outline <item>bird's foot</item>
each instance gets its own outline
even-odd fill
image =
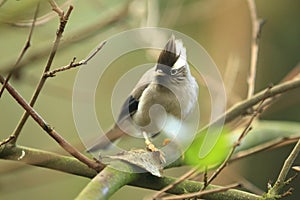
[[[161,162],[162,163],[166,163],[165,155],[164,152],[163,152],[159,149],[156,147],[155,146],[155,145],[148,140],[145,141],[145,142],[147,150],[151,152],[154,152],[159,154],[159,158]]]

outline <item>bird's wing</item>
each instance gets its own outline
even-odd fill
[[[120,123],[122,121],[135,114],[138,108],[139,101],[140,97],[145,89],[148,87],[149,83],[144,85],[143,85],[138,88],[135,89],[131,95],[127,98],[122,107],[117,121]]]

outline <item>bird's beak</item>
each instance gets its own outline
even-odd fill
[[[156,75],[159,76],[164,76],[165,74],[161,69],[157,69],[156,71]]]

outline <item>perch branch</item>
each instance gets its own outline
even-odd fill
[[[10,79],[14,73],[21,60],[22,60],[25,54],[31,45],[31,39],[34,29],[38,14],[40,3],[39,1],[37,4],[37,6],[34,15],[32,23],[28,37],[24,47],[23,48],[20,55],[19,56],[15,64],[12,69],[7,76],[4,83],[3,83],[2,87],[0,91],[0,99],[4,91],[5,87],[7,83]]]
[[[0,158],[3,159],[16,161],[30,165],[56,170],[67,173],[76,175],[90,178],[94,177],[97,173],[95,170],[90,168],[85,164],[73,157],[69,156],[64,156],[54,153],[37,149],[20,146],[16,145],[17,146],[7,145],[2,145],[0,148]]]
[[[46,65],[43,74],[45,73],[49,71],[57,51],[63,33],[69,17],[73,9],[73,6],[70,6],[66,14],[62,16],[60,16],[60,23],[59,28],[56,34],[56,38],[55,40]],[[11,144],[15,144],[19,135],[27,120],[29,116],[29,112],[25,112],[22,116],[22,117],[13,133],[14,138],[10,141]],[[30,107],[33,107],[36,102],[39,95],[45,83],[47,78],[42,75],[42,76],[32,97],[30,101]]]
[[[157,199],[161,197],[163,193],[169,190],[174,187],[181,182],[188,179],[190,177],[197,172],[198,168],[196,167],[194,167],[194,168],[190,170],[186,173],[184,174],[176,180],[177,181],[165,187],[156,193],[152,196],[152,199]]]
[[[7,83],[6,88],[7,90],[11,95],[24,109],[38,124],[41,128],[49,134],[58,144],[70,154],[90,167],[98,171],[99,171],[104,168],[104,165],[95,161],[91,160],[81,153],[62,137],[61,137],[59,133],[54,130],[25,100],[9,83]],[[0,82],[4,84],[4,79],[0,74]]]

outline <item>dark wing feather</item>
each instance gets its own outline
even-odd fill
[[[129,117],[130,117],[135,114],[138,108],[139,100],[143,92],[148,86],[150,84],[146,84],[139,87],[132,92],[132,95],[129,96],[124,103],[121,109],[121,111],[118,118],[118,122],[120,122]]]

